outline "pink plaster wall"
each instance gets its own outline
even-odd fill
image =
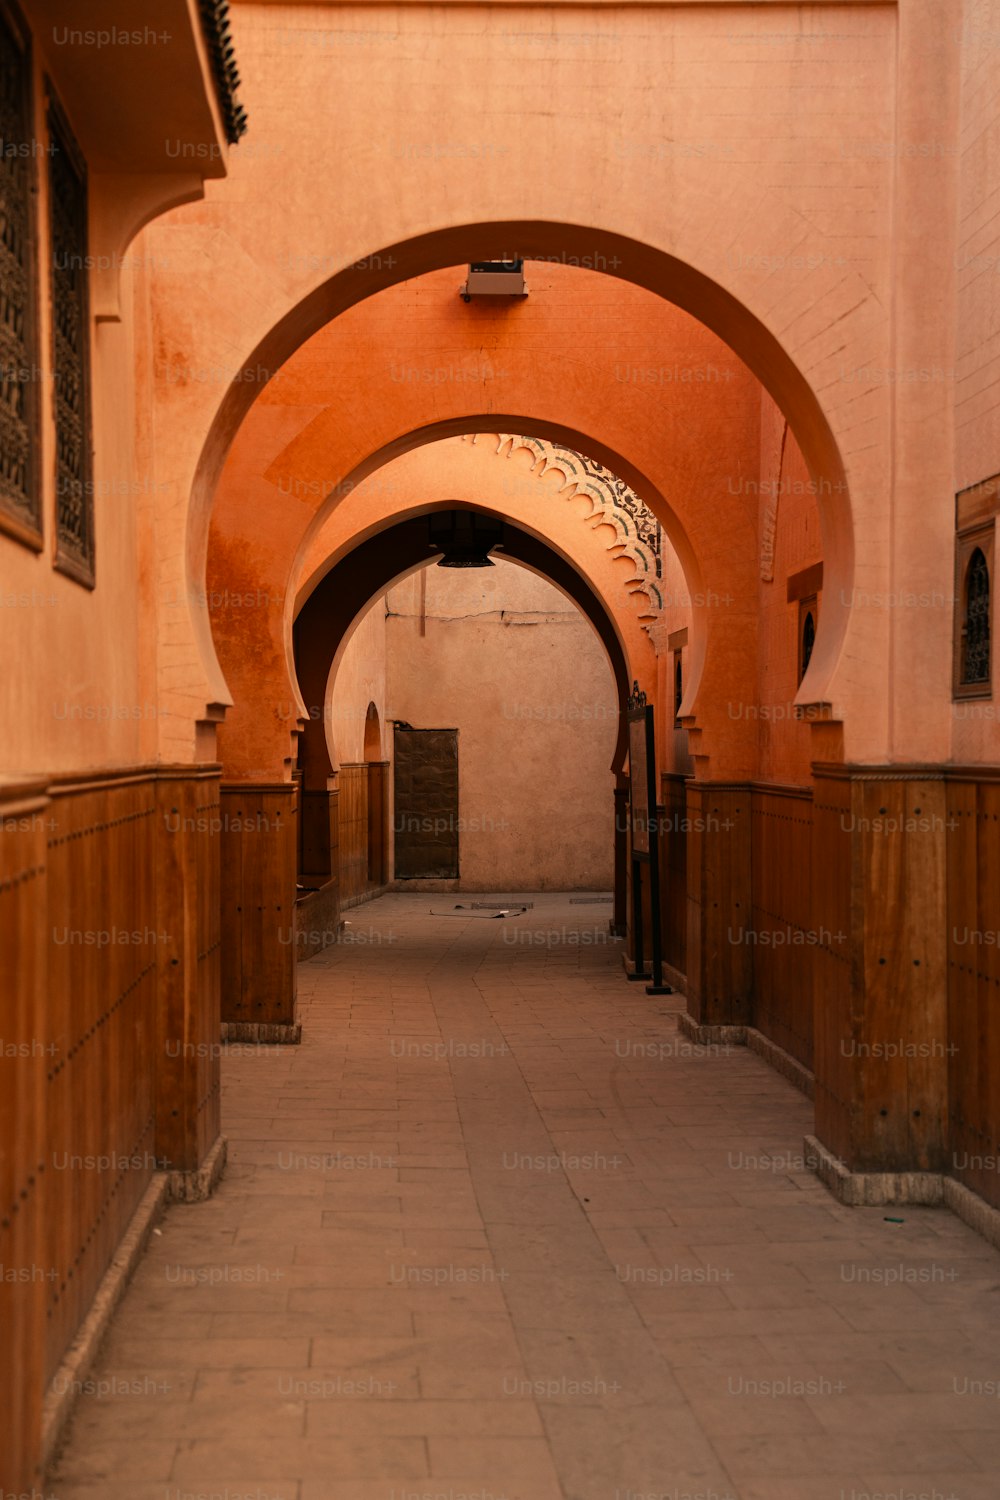
[[[386,627],[387,697],[389,716],[423,728],[447,727],[459,730],[459,834],[461,887],[471,891],[610,890],[613,876],[613,778],[610,767],[617,734],[618,704],[614,681],[603,645],[578,609],[553,585],[511,562],[498,559],[492,570],[445,570],[432,564],[389,591]]]
[[[453,24],[457,9],[428,15],[420,4],[390,13],[370,6],[320,7],[237,5],[236,41],[256,138],[204,204],[179,210],[147,231],[154,243],[172,246],[176,268],[158,278],[152,309],[162,367],[189,378],[160,384],[158,457],[175,507],[193,495],[186,559],[169,543],[160,554],[166,578],[181,567],[200,577],[214,481],[236,426],[262,379],[325,319],[393,280],[481,253],[484,236],[463,226],[494,223],[524,251],[591,265],[653,288],[706,319],[762,377],[791,417],[813,471],[846,466],[854,528],[833,516],[827,562],[850,581],[855,554],[868,587],[884,586],[893,563],[884,505],[894,399],[885,381],[858,382],[854,371],[894,364],[893,339],[915,328],[926,352],[941,342],[948,318],[890,317],[895,199],[902,192],[909,221],[941,200],[938,179],[906,169],[872,144],[889,141],[952,67],[950,55],[931,45],[934,18],[923,4],[900,11],[888,6],[823,6],[829,27],[819,45],[798,41],[800,10],[775,6],[776,32],[766,45],[734,23],[731,8],[697,5],[597,10],[584,28],[570,8],[546,17],[551,39],[526,51],[518,32],[537,30],[531,7],[477,8],[474,28]],[[858,699],[870,705],[849,721],[855,752],[876,755],[888,747],[888,712],[870,706],[885,700],[888,629],[878,615],[840,623],[819,651],[814,689],[847,714]],[[185,715],[197,701],[224,698],[203,612],[192,609],[188,627],[172,638],[166,672]],[[346,395],[340,418],[366,423],[374,408],[367,390]],[[585,359],[576,310],[563,325],[560,354]],[[553,111],[552,98],[571,72],[577,108]],[[897,56],[917,42],[920,66],[896,70]],[[371,111],[373,63],[380,81],[379,110]],[[549,388],[585,377],[549,372]],[[920,733],[932,749],[940,724],[928,722]],[[922,564],[933,572],[941,551],[935,542]],[[422,420],[433,420],[439,402],[427,401]],[[497,392],[476,392],[480,411]]]

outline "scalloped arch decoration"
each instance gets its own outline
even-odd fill
[[[624,481],[598,462],[567,447],[544,439],[513,434],[465,434],[460,441],[476,444],[481,440],[494,441],[496,455],[508,458],[523,450],[532,456],[531,469],[538,479],[556,472],[563,480],[556,493],[565,500],[583,497],[591,502],[591,510],[585,520],[593,526],[606,525],[614,529],[615,537],[608,550],[631,561],[636,572],[625,584],[629,594],[644,593],[649,610],[641,622],[648,633],[660,620],[663,609],[663,554],[666,543],[659,520]]]

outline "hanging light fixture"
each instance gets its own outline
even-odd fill
[[[434,512],[429,518],[429,540],[431,548],[442,553],[437,566],[449,568],[482,568],[494,566],[488,553],[502,542],[502,522],[475,512]]]
[[[470,302],[473,296],[488,297],[515,297],[522,298],[528,296],[528,288],[525,283],[522,258],[469,263],[467,281],[458,289],[465,303]]]

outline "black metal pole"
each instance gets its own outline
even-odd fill
[[[646,992],[652,995],[673,993],[672,987],[663,983],[659,858],[660,809],[657,796],[656,779],[655,736],[653,709],[650,705],[646,711],[648,805],[652,812],[649,842],[651,905],[652,984],[648,986]]]
[[[633,856],[632,865],[633,927],[633,972],[627,975],[629,981],[647,980],[650,976],[645,966],[643,935],[641,872],[642,861]]]

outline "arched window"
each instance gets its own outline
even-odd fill
[[[681,703],[683,699],[683,680],[682,657],[681,651],[677,649],[674,653],[674,708],[675,720],[679,720]]]
[[[374,703],[370,702],[367,709],[364,733],[364,761],[369,762],[382,761],[381,730],[378,712]]]
[[[802,627],[800,673],[800,682],[809,666],[815,640],[815,618],[812,610],[807,610],[804,617]]]
[[[798,670],[797,681],[801,683],[809,666],[814,647],[818,618],[818,599],[815,594],[799,601],[798,630]]]
[[[961,680],[962,685],[989,684],[991,676],[990,635],[990,583],[989,568],[983,550],[975,546],[968,561],[962,598],[961,653]]]

